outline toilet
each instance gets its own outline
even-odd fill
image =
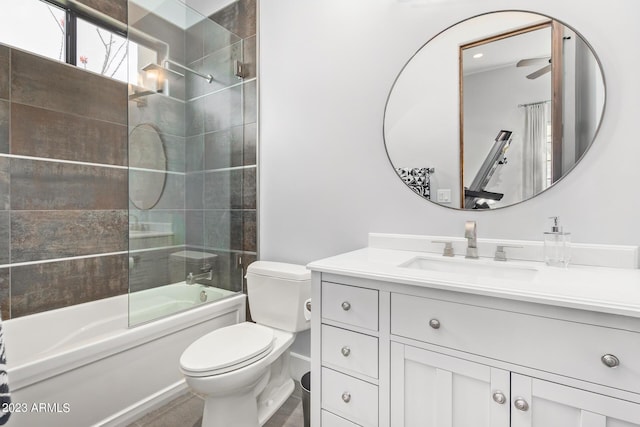
[[[289,371],[290,348],[297,332],[310,328],[310,322],[304,317],[304,303],[310,296],[310,272],[304,266],[277,262],[257,261],[247,267],[247,292],[251,316],[256,323],[245,322],[218,329],[201,337],[187,347],[180,358],[180,369],[188,386],[206,399],[201,427],[258,427],[264,424],[292,393],[295,385]]]

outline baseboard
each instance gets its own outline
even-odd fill
[[[299,382],[301,378],[305,373],[310,371],[310,357],[291,352],[290,366],[290,370],[291,376],[294,380]]]
[[[146,414],[165,405],[184,393],[188,391],[188,387],[186,383],[183,379],[133,404],[119,412],[95,424],[94,427],[120,427],[128,425],[132,423]]]

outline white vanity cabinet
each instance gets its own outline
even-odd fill
[[[640,318],[584,309],[446,289],[412,285],[332,273],[313,271],[313,295],[315,302],[312,323],[312,427],[370,426],[379,427],[640,427]]]
[[[391,408],[391,426],[416,426],[433,427],[456,426],[492,427],[509,427],[510,423],[509,403],[510,399],[510,375],[507,371],[399,343],[391,342],[391,386],[390,390]]]
[[[361,426],[377,427],[379,423],[378,405],[379,399],[378,381],[379,375],[379,350],[378,346],[379,314],[379,294],[378,290],[325,282],[322,285],[321,308],[321,326],[320,326],[322,346],[319,360],[321,384],[320,393],[322,404],[322,425],[326,427]]]
[[[640,425],[640,405],[635,403],[527,376],[431,351],[391,342],[391,426],[452,427],[555,427],[630,427]]]

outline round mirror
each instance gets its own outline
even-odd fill
[[[603,74],[597,57],[587,42],[572,28],[547,16],[528,12],[507,11],[490,13],[468,19],[448,28],[427,42],[406,64],[395,81],[386,104],[383,133],[388,156],[399,177],[419,196],[444,206],[460,209],[493,209],[508,206],[531,198],[550,187],[568,173],[583,156],[595,138],[604,111],[605,91]]]
[[[163,193],[165,184],[167,161],[164,144],[156,128],[149,124],[140,124],[133,129],[129,136],[129,164],[130,168],[129,185],[129,199],[137,209],[147,210],[153,208],[158,202]]]

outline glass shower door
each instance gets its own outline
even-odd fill
[[[242,291],[243,271],[240,261],[245,246],[244,237],[244,135],[243,79],[236,75],[237,65],[243,61],[242,39],[216,23],[175,0],[164,1],[130,0],[129,5],[129,211],[130,215],[129,252],[129,324],[134,325],[220,299]]]

